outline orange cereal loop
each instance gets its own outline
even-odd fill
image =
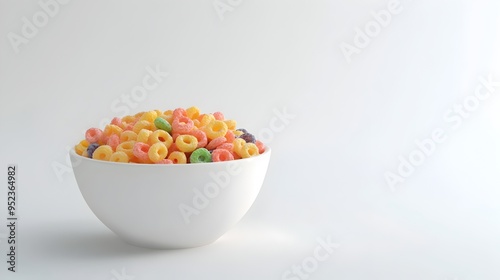
[[[198,119],[194,119],[196,120],[193,120],[194,125],[196,128],[200,128],[201,127],[201,123]]]
[[[147,143],[149,142],[149,138],[150,136],[153,132],[151,130],[145,129],[141,129],[137,135],[137,137],[136,141],[138,142]]]
[[[176,151],[180,151],[177,147],[175,143],[175,142],[171,144],[169,148],[168,146],[168,153],[171,154],[171,153]]]
[[[176,151],[169,154],[168,159],[172,161],[175,164],[186,164],[187,162],[187,158],[184,152]]]
[[[183,117],[187,117],[187,113],[185,109],[181,108],[176,108],[173,112],[173,117],[175,121],[176,118]]]
[[[186,111],[187,117],[188,117],[193,120],[197,119],[199,117],[200,113],[200,109],[198,107],[194,106],[187,108]]]
[[[110,158],[113,153],[113,152],[112,148],[108,145],[102,145],[98,147],[97,148],[92,155],[92,158],[98,160],[109,161]]]
[[[223,136],[227,133],[228,129],[226,124],[222,121],[218,120],[213,120],[213,121],[206,125],[202,127],[202,130],[206,133],[209,140],[214,139],[218,137]]]
[[[146,112],[139,112],[137,113],[133,116],[137,119],[139,119],[142,115],[143,114]]]
[[[251,143],[246,143],[239,150],[235,150],[236,153],[243,158],[247,158],[259,155],[259,150],[257,146],[255,144]]]
[[[120,135],[123,130],[123,129],[116,125],[112,124],[108,125],[106,125],[104,132],[105,135],[108,136],[115,134]]]
[[[264,144],[264,143],[259,140],[256,140],[255,145],[258,147],[259,153],[260,154],[264,153],[266,148]]]
[[[229,143],[233,143],[233,142],[235,138],[234,132],[233,131],[228,129],[228,130],[225,136],[223,137],[225,137],[227,141],[225,142]]]
[[[145,120],[151,123],[153,123],[157,116],[158,116],[156,111],[147,111],[149,112],[144,112],[139,119],[139,121]]]
[[[138,134],[140,131],[140,130],[144,129],[153,130],[154,124],[150,122],[145,120],[141,120],[134,124],[133,131]]]
[[[149,144],[152,145],[159,142],[162,143],[168,148],[172,145],[173,141],[174,141],[171,135],[167,132],[163,130],[160,129],[155,131],[150,135],[149,140]]]
[[[183,152],[190,152],[194,151],[197,147],[198,143],[197,139],[195,136],[189,135],[185,134],[187,135],[180,135],[176,138],[175,143],[178,149]]]
[[[157,116],[159,116],[163,114],[164,113],[160,110],[156,109],[157,110],[153,110],[156,112]]]
[[[221,145],[225,143],[226,143],[226,138],[224,136],[220,136],[210,141],[206,147],[207,150],[211,150],[215,149]]]
[[[224,120],[224,121],[226,124],[228,128],[228,129],[233,131],[236,130],[236,126],[237,124],[235,120]]]
[[[121,142],[132,141],[136,141],[137,139],[137,134],[135,132],[131,131],[123,131],[120,135],[120,140]]]
[[[117,146],[116,151],[122,151],[126,153],[132,161],[133,155],[134,157],[133,150],[134,146],[136,142],[137,141],[127,141],[121,143]]]
[[[214,112],[213,115],[216,120],[224,120],[224,116],[222,112]]]
[[[149,147],[148,154],[149,160],[153,162],[154,163],[156,163],[166,158],[166,157],[168,153],[168,148],[161,142],[157,142]]]
[[[117,151],[113,153],[110,158],[109,161],[114,162],[120,162],[125,163],[129,162],[129,157],[125,152],[121,151]]]
[[[83,155],[83,152],[86,151],[86,150],[88,146],[87,147],[83,145],[80,143],[78,144],[74,147],[76,154],[81,155]]]

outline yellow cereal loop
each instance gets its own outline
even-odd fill
[[[225,122],[224,121],[216,120],[211,121],[209,124],[202,127],[202,129],[206,134],[208,139],[214,139],[218,137],[225,136],[228,130],[228,128]]]
[[[163,130],[159,129],[159,130],[154,131],[149,138],[149,144],[152,145],[159,142],[163,143],[168,149],[172,144],[173,142],[173,139],[171,135],[167,132]]]
[[[235,120],[224,120],[224,124],[225,122],[228,128],[228,130],[236,130],[236,126],[237,124]]]
[[[134,124],[133,131],[137,134],[143,129],[153,130],[154,128],[154,124],[151,122],[145,120],[141,120]]]
[[[139,119],[139,121],[143,121],[143,120],[147,121],[151,123],[153,123],[156,118],[158,115],[156,111],[150,111],[143,113]]]
[[[197,119],[199,117],[200,113],[200,109],[198,107],[194,106],[187,108],[186,111],[188,118],[190,118],[192,120]]]
[[[146,112],[139,112],[135,114],[134,116],[137,120],[138,119]]]
[[[233,141],[233,149],[238,155],[240,151],[241,151],[243,147],[246,143],[245,139],[237,138]]]
[[[154,163],[156,163],[166,158],[166,157],[168,153],[168,149],[162,142],[158,142],[152,145],[151,145],[148,151],[148,156],[150,160]]]
[[[209,124],[213,121],[215,121],[215,117],[211,114],[204,114],[201,120],[200,121],[200,126],[198,127],[202,127],[205,126]]]
[[[120,135],[120,142],[135,141],[137,140],[137,134],[135,132],[131,131],[123,131]]]
[[[113,153],[110,158],[109,161],[114,162],[121,162],[125,163],[129,162],[129,158],[127,154],[125,152],[121,151],[117,151]]]
[[[190,152],[194,151],[197,147],[198,143],[198,141],[196,137],[192,135],[179,135],[176,139],[175,143],[178,149],[183,152]]]
[[[234,131],[233,132],[236,137],[243,135],[241,134],[244,134],[244,132],[240,130],[236,130]]]
[[[153,132],[151,130],[145,129],[141,129],[139,133],[138,132],[136,141],[138,142],[147,143],[149,142],[149,138],[150,136]]]
[[[175,164],[185,164],[187,163],[187,159],[186,155],[182,152],[178,151],[175,151],[169,154],[168,159],[173,160],[171,161]]]
[[[88,146],[89,146],[89,142],[85,139],[81,141],[75,147],[75,152],[79,155],[83,155],[84,150],[85,151],[85,153]]]
[[[239,149],[234,151],[243,158],[246,158],[255,156],[259,155],[259,150],[257,146],[255,144],[251,143],[246,143]]]
[[[123,131],[123,129],[116,125],[110,124],[108,126],[107,124],[104,130],[104,134],[108,136],[109,136],[113,134],[120,135]]]
[[[157,110],[153,110],[156,112],[157,116],[157,117],[163,114],[164,113],[160,110],[156,109]]]
[[[133,157],[133,148],[136,142],[137,141],[127,141],[121,143],[116,147],[116,151],[121,151],[125,152],[130,159],[134,158]]]
[[[173,116],[172,114],[168,115],[163,114],[158,116],[159,117],[160,117],[164,119],[170,124],[172,124],[173,120]]]
[[[122,118],[122,122],[128,123],[126,124],[132,123],[136,121],[136,117],[134,116],[128,115]]]
[[[113,149],[108,145],[101,145],[95,150],[92,156],[92,158],[98,160],[109,161],[110,158],[113,153]]]
[[[201,127],[201,123],[198,119],[194,119],[193,122],[195,128],[200,128]]]

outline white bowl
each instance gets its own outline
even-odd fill
[[[269,163],[271,152],[269,148],[259,156],[234,161],[175,165],[118,163],[95,160],[79,156],[72,150],[70,154],[74,172],[79,188],[86,202],[95,215],[111,230],[128,243],[143,247],[162,249],[170,249],[196,247],[212,243],[220,237],[243,217],[255,200],[263,183]]]

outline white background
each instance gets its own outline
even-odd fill
[[[311,279],[373,279],[478,280],[500,279],[500,145],[500,85],[456,128],[442,116],[473,93],[481,78],[492,74],[493,81],[500,81],[500,3],[496,1],[400,1],[401,11],[348,62],[340,47],[341,42],[354,45],[355,28],[363,29],[373,18],[371,12],[386,9],[388,1],[375,0],[339,1],[221,1],[233,7],[219,17],[212,1],[72,1],[59,7],[59,11],[15,52],[7,34],[12,32],[22,36],[23,16],[33,22],[33,15],[42,10],[36,1],[0,0],[0,139],[2,171],[10,162],[19,165],[18,273],[9,273],[3,260],[0,265],[0,279],[116,279],[122,272],[135,279],[282,279],[284,272],[312,256],[320,238],[329,238],[341,246],[307,276]],[[84,130],[120,113],[111,106],[143,81],[147,67],[157,67],[170,75],[129,112],[197,105],[204,111],[223,111],[227,117],[238,120],[239,126],[257,132],[267,127],[277,111],[285,110],[295,117],[267,143],[273,148],[273,156],[263,188],[254,205],[241,222],[215,243],[201,248],[173,251],[148,250],[124,244],[93,215],[81,196],[68,165],[66,149],[82,138]],[[397,171],[400,156],[406,157],[417,148],[415,141],[430,137],[433,129],[444,129],[447,139],[404,181],[391,190],[383,174]],[[0,193],[0,219],[6,220],[6,187]],[[6,226],[0,227],[0,254],[6,256]]]

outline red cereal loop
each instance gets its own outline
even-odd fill
[[[134,145],[133,150],[133,154],[139,161],[143,163],[147,163],[151,160],[149,160],[148,152],[150,147],[148,144],[140,142],[136,142]]]
[[[116,151],[116,147],[120,144],[120,137],[118,135],[114,134],[110,135],[112,136],[109,136],[106,143],[114,150],[112,151]]]
[[[188,117],[186,110],[182,108],[176,108],[173,112],[173,116],[174,120],[177,118],[184,117]]]
[[[172,143],[168,149],[168,152],[169,156],[172,152],[179,151],[180,151],[177,147],[175,143],[176,142]]]
[[[86,131],[85,136],[86,140],[90,143],[97,143],[101,140],[103,133],[103,132],[101,129],[97,128],[91,128]]]
[[[121,128],[124,128],[122,122],[121,118],[117,117],[114,117],[111,122],[111,124],[115,125]]]
[[[214,118],[217,120],[224,120],[224,116],[223,113],[218,111],[218,112],[213,113]]]
[[[233,147],[234,147],[232,143],[225,143],[217,147],[217,149],[225,149],[231,152],[233,151]]]
[[[212,161],[215,162],[227,161],[234,160],[234,158],[233,154],[229,151],[225,149],[217,149],[212,152]]]
[[[202,148],[206,146],[208,142],[208,140],[206,134],[202,130],[198,129],[197,129],[189,132],[188,134],[193,136],[197,138],[198,142],[197,148]]]
[[[233,143],[233,142],[235,138],[235,136],[233,132],[234,131],[228,130],[225,136],[223,136],[227,139],[227,143]]]
[[[219,146],[227,142],[226,138],[223,136],[220,137],[218,137],[210,141],[206,147],[207,150],[211,150],[215,149]]]
[[[190,132],[194,127],[194,122],[186,116],[180,116],[182,117],[175,118],[172,124],[172,132],[174,133],[185,134]]]
[[[255,144],[258,148],[259,150],[259,154],[260,154],[264,153],[266,148],[264,144],[264,143],[259,140],[256,140]]]

